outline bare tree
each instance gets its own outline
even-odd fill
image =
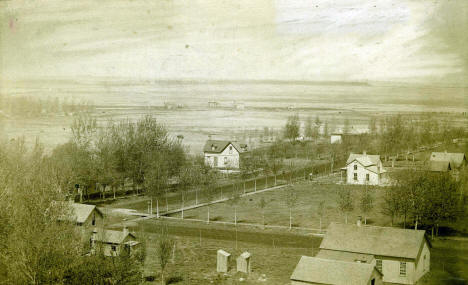
[[[321,201],[318,206],[317,210],[317,214],[319,218],[319,226],[320,234],[322,231],[322,220],[324,215],[325,207],[325,201]]]
[[[168,229],[163,227],[162,232],[157,242],[157,255],[159,260],[161,271],[161,284],[164,285],[165,283],[165,279],[164,275],[166,267],[169,262],[173,248],[174,248],[175,242],[168,234],[167,230]]]
[[[292,228],[292,210],[295,206],[297,202],[298,197],[292,186],[288,186],[290,187],[286,187],[285,192],[285,202],[289,209],[289,230],[293,229]]]
[[[367,217],[368,213],[372,210],[373,206],[374,198],[372,194],[368,188],[366,186],[365,189],[361,194],[360,201],[360,210],[362,211],[364,218],[364,223],[367,224]]]
[[[353,202],[351,191],[350,189],[340,189],[338,193],[338,205],[340,210],[345,217],[345,223],[348,223],[348,214],[353,211],[354,207]]]
[[[262,225],[264,229],[265,227],[265,207],[267,206],[267,202],[264,197],[260,197],[262,198],[260,199],[258,205],[260,208],[262,212]]]

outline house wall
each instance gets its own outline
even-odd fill
[[[403,284],[414,284],[415,274],[415,266],[414,261],[403,259],[386,259],[383,256],[382,260],[382,264],[383,282]],[[406,261],[406,276],[400,276],[400,261]]]
[[[379,174],[377,174],[368,170],[359,163],[355,161],[347,165],[347,183],[350,184],[359,184],[363,185],[367,183],[369,186],[370,185],[377,185],[380,183],[380,179]],[[354,173],[357,173],[357,181],[355,180],[354,179]],[[369,174],[369,181],[367,182],[366,179],[366,174]],[[354,165],[357,165],[357,170],[354,170]]]
[[[418,260],[414,277],[414,283],[415,283],[425,274],[430,271],[430,251],[427,242],[424,242],[424,245]]]
[[[85,222],[79,226],[81,230],[81,235],[82,241],[86,241],[90,239],[91,236],[94,229],[103,227],[103,216],[98,211],[94,210],[93,210],[86,221]],[[93,215],[95,215],[95,224],[94,226],[92,225]]]
[[[342,141],[342,137],[339,135],[331,135],[330,140],[331,144],[336,143],[341,143]]]
[[[238,169],[239,167],[239,153],[236,149],[232,144],[229,144],[224,150],[224,151],[218,154],[216,153],[205,153],[205,164],[215,168],[229,168]],[[217,163],[215,166],[215,157],[217,157]],[[232,147],[232,150],[230,150],[230,147]]]

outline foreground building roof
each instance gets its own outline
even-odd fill
[[[421,251],[423,242],[427,241],[424,230],[413,230],[388,227],[380,227],[350,224],[331,223],[321,244],[319,249],[324,249],[347,252],[368,254],[380,256],[397,257],[401,258],[416,259]]]
[[[302,256],[299,262],[291,275],[290,279],[294,281],[298,281],[315,284],[332,284],[336,285],[355,284],[368,284],[374,271],[378,272],[373,264],[332,260],[313,257]]]

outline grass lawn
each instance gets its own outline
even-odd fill
[[[292,211],[293,219],[293,226],[313,228],[319,228],[319,218],[317,214],[317,210],[320,202],[324,200],[325,204],[324,216],[322,222],[323,229],[331,222],[344,222],[345,218],[339,210],[337,202],[338,192],[346,187],[352,190],[354,201],[354,209],[348,216],[348,222],[354,223],[357,217],[362,215],[359,206],[359,198],[364,188],[359,186],[333,185],[319,185],[310,183],[306,181],[298,183],[293,186],[298,196],[297,202]],[[267,203],[265,209],[265,223],[268,225],[278,225],[289,226],[289,209],[285,202],[285,193],[284,188],[253,195],[242,198],[240,202],[237,206],[237,216],[238,222],[253,223],[262,224],[262,211],[259,205],[259,201],[263,198]],[[379,205],[382,201],[383,189],[376,187],[370,187],[374,194],[374,210],[369,213],[367,223],[382,226],[390,225],[390,219],[379,212]],[[228,203],[221,203],[210,206],[210,220],[234,222],[234,207]],[[184,212],[184,218],[190,218],[207,220],[207,207],[201,207],[201,208],[190,210]],[[180,216],[180,214],[176,214],[173,216]]]

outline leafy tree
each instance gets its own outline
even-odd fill
[[[299,138],[300,124],[299,117],[297,114],[292,116],[288,117],[287,122],[284,129],[284,136],[285,138],[290,140],[290,142],[294,142],[295,141],[298,136]]]

